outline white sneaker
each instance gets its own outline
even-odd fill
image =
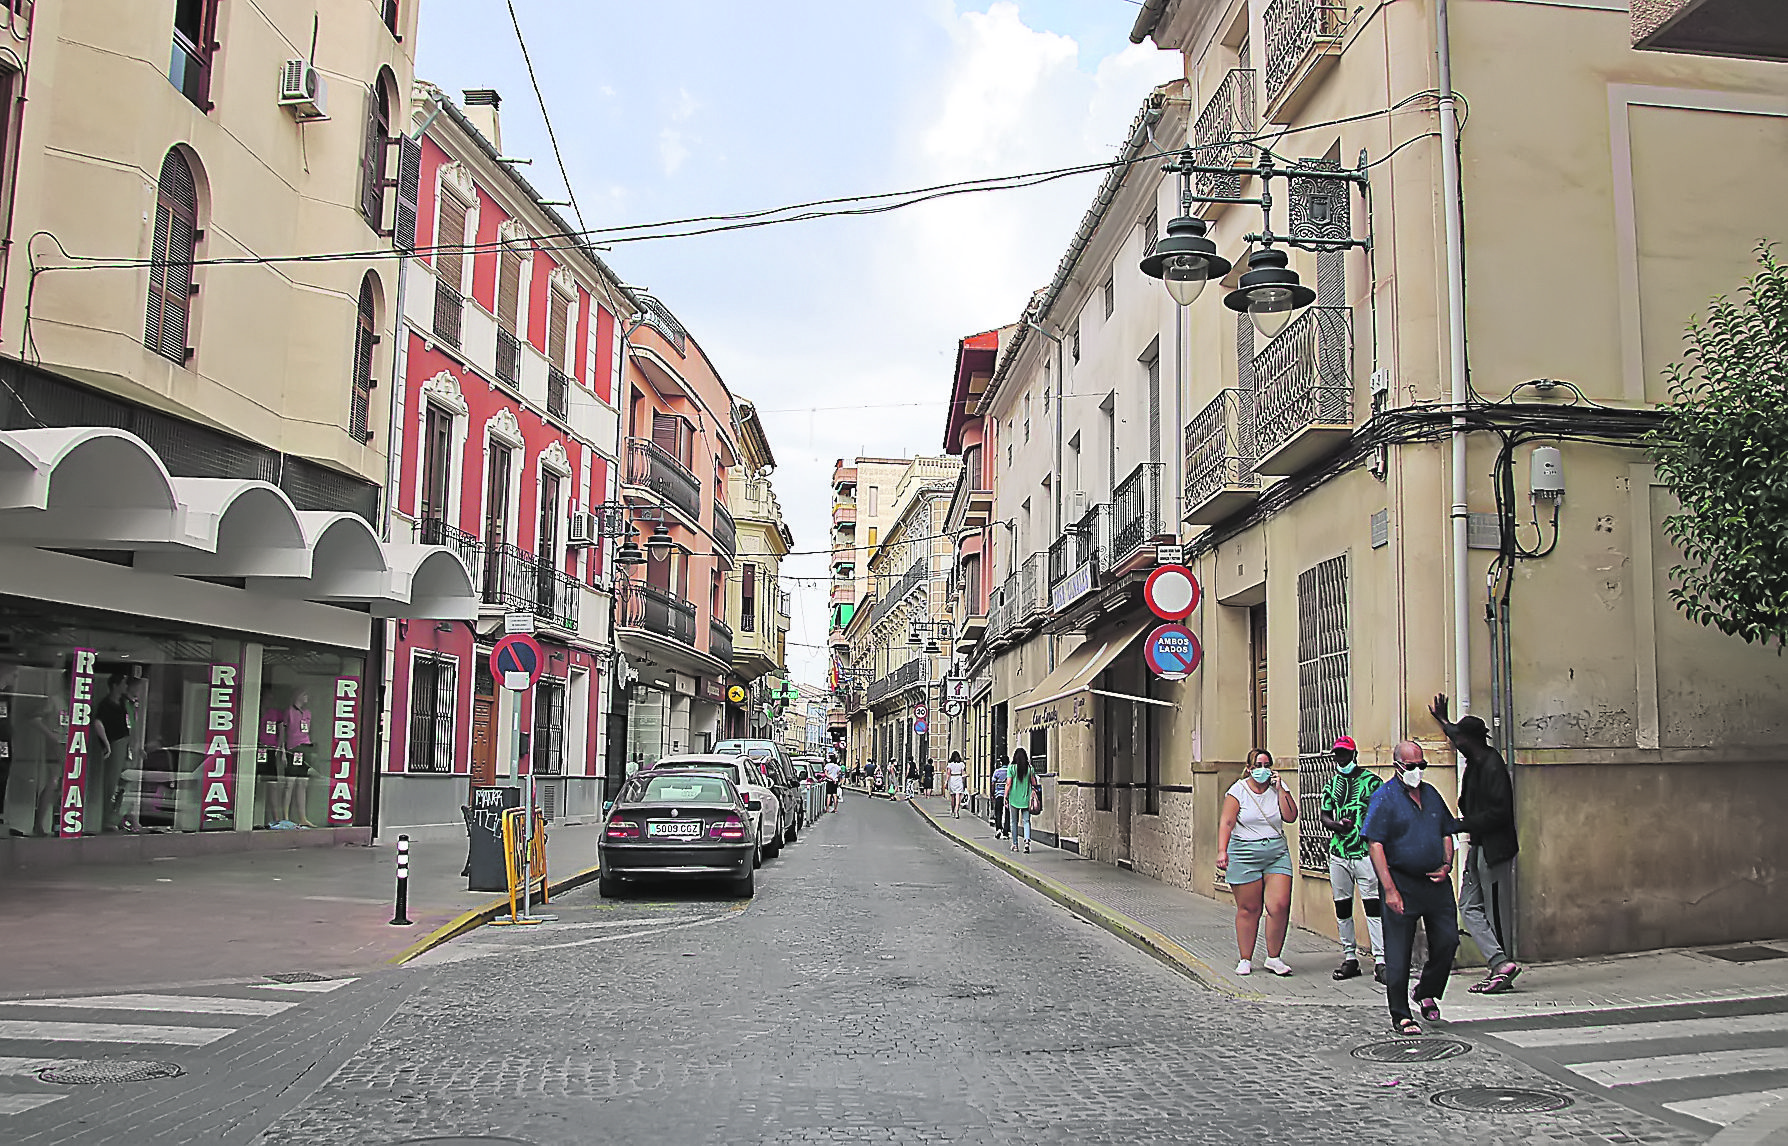
[[[1276,957],[1270,957],[1265,960],[1265,967],[1275,974],[1282,977],[1292,975],[1292,968],[1281,959]]]
[[[1238,960],[1235,971],[1238,976],[1243,976],[1250,975],[1252,971],[1252,965],[1250,960],[1246,959]]]

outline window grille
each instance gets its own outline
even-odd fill
[[[457,665],[451,660],[418,653],[413,658],[410,703],[410,728],[408,750],[408,772],[449,774],[453,771],[457,706]]]
[[[1300,803],[1299,860],[1305,870],[1326,871],[1330,834],[1319,822],[1321,789],[1334,774],[1333,747],[1336,738],[1350,731],[1350,691],[1347,557],[1341,554],[1300,573],[1298,580],[1298,691],[1299,700],[1298,763]]]
[[[182,365],[189,357],[188,340],[191,301],[194,291],[194,263],[198,233],[196,181],[191,165],[178,150],[170,150],[164,159],[159,178],[144,344],[150,349]]]
[[[563,756],[565,685],[563,681],[544,678],[535,686],[532,750],[533,769],[537,774],[549,776],[563,775]]]

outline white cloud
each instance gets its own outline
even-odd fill
[[[658,150],[661,169],[666,176],[676,175],[691,153],[692,144],[699,141],[678,127],[666,126],[660,130],[658,138]],[[670,124],[687,124],[701,108],[701,104],[687,88],[680,85],[669,113]]]

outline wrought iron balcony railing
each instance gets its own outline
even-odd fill
[[[540,559],[536,561],[534,611],[537,617],[548,623],[575,632],[578,627],[581,586],[580,582],[556,568],[550,560]]]
[[[1266,8],[1263,20],[1266,55],[1265,83],[1269,110],[1283,102],[1285,98],[1310,72],[1314,57],[1338,51],[1347,20],[1348,7],[1328,0],[1273,0]]]
[[[452,549],[462,560],[476,585],[480,580],[482,545],[474,535],[453,526],[442,520],[424,517],[419,523],[419,543],[427,545],[437,545]]]
[[[1114,566],[1124,561],[1152,538],[1160,536],[1165,532],[1161,502],[1161,478],[1165,464],[1157,462],[1142,462],[1114,490],[1110,517],[1112,538],[1110,564]]]
[[[633,438],[628,441],[628,481],[647,487],[692,518],[699,514],[701,482],[681,461],[649,439]]]
[[[512,386],[519,386],[520,378],[520,341],[514,334],[499,327],[497,334],[496,359],[496,375],[499,380]]]
[[[436,279],[435,286],[434,311],[432,328],[434,336],[442,342],[456,349],[461,346],[461,331],[463,312],[463,297],[443,280]]]
[[[1046,611],[1047,583],[1046,554],[1038,551],[1025,560],[1020,570],[1020,582],[1021,604],[1019,610],[1019,620],[1028,620]]]
[[[709,655],[724,662],[730,664],[733,658],[733,632],[729,625],[718,619],[711,619],[709,627]]]
[[[537,595],[538,563],[532,553],[510,544],[487,542],[484,548],[483,602],[487,604],[501,606],[507,610],[521,612],[534,611]]]
[[[1211,166],[1227,166],[1239,161],[1251,162],[1254,156],[1249,147],[1232,141],[1253,136],[1257,129],[1255,71],[1251,69],[1230,70],[1201,112],[1195,124],[1194,137],[1199,164]],[[1240,198],[1243,174],[1200,172],[1195,175],[1196,195]]]
[[[546,392],[546,407],[549,415],[562,420],[568,417],[568,402],[570,386],[570,376],[556,367],[549,367]]]
[[[871,625],[879,624],[886,615],[901,604],[914,588],[926,579],[929,568],[928,558],[921,556],[914,561],[900,578],[890,585],[873,607],[871,617]]]
[[[714,525],[712,530],[715,547],[730,557],[737,554],[737,531],[734,519],[726,507],[716,500],[713,504]]]
[[[1080,519],[1073,523],[1052,548],[1051,569],[1061,569],[1061,575],[1051,578],[1049,588],[1049,609],[1059,612],[1098,586],[1100,572],[1108,565],[1111,551],[1111,506],[1099,503],[1087,510]]]
[[[1260,478],[1254,467],[1257,460],[1252,396],[1236,388],[1225,388],[1187,424],[1184,436],[1185,478],[1185,501],[1188,521],[1194,524],[1209,524],[1228,512],[1228,507],[1211,516],[1216,507],[1209,504],[1228,490],[1243,494],[1242,501],[1251,500],[1260,488]]]
[[[866,699],[871,704],[927,679],[928,658],[918,654],[912,659],[892,670],[869,686]]]
[[[1311,306],[1300,314],[1256,356],[1256,439],[1261,465],[1294,443],[1306,431],[1318,428],[1330,431],[1351,432],[1353,416],[1351,313],[1348,308]],[[1259,471],[1265,473],[1293,472],[1282,468],[1283,458],[1281,464]]]
[[[695,641],[696,606],[667,591],[643,582],[621,577],[618,582],[620,591],[617,601],[617,627],[639,629],[676,640],[693,648]]]

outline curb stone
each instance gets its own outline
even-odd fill
[[[1267,996],[1257,993],[1237,990],[1224,982],[1214,969],[1166,935],[972,841],[951,832],[915,801],[911,807],[925,822],[947,839],[1001,869],[1087,921],[1102,928],[1204,987],[1235,998],[1252,1001],[1265,1001]]]
[[[471,909],[454,918],[389,960],[389,965],[401,965],[461,935],[487,923],[509,909],[509,899],[506,895],[492,901],[488,906]],[[548,896],[557,895],[587,883],[596,878],[599,872],[598,865],[577,872],[560,881],[548,883]]]

